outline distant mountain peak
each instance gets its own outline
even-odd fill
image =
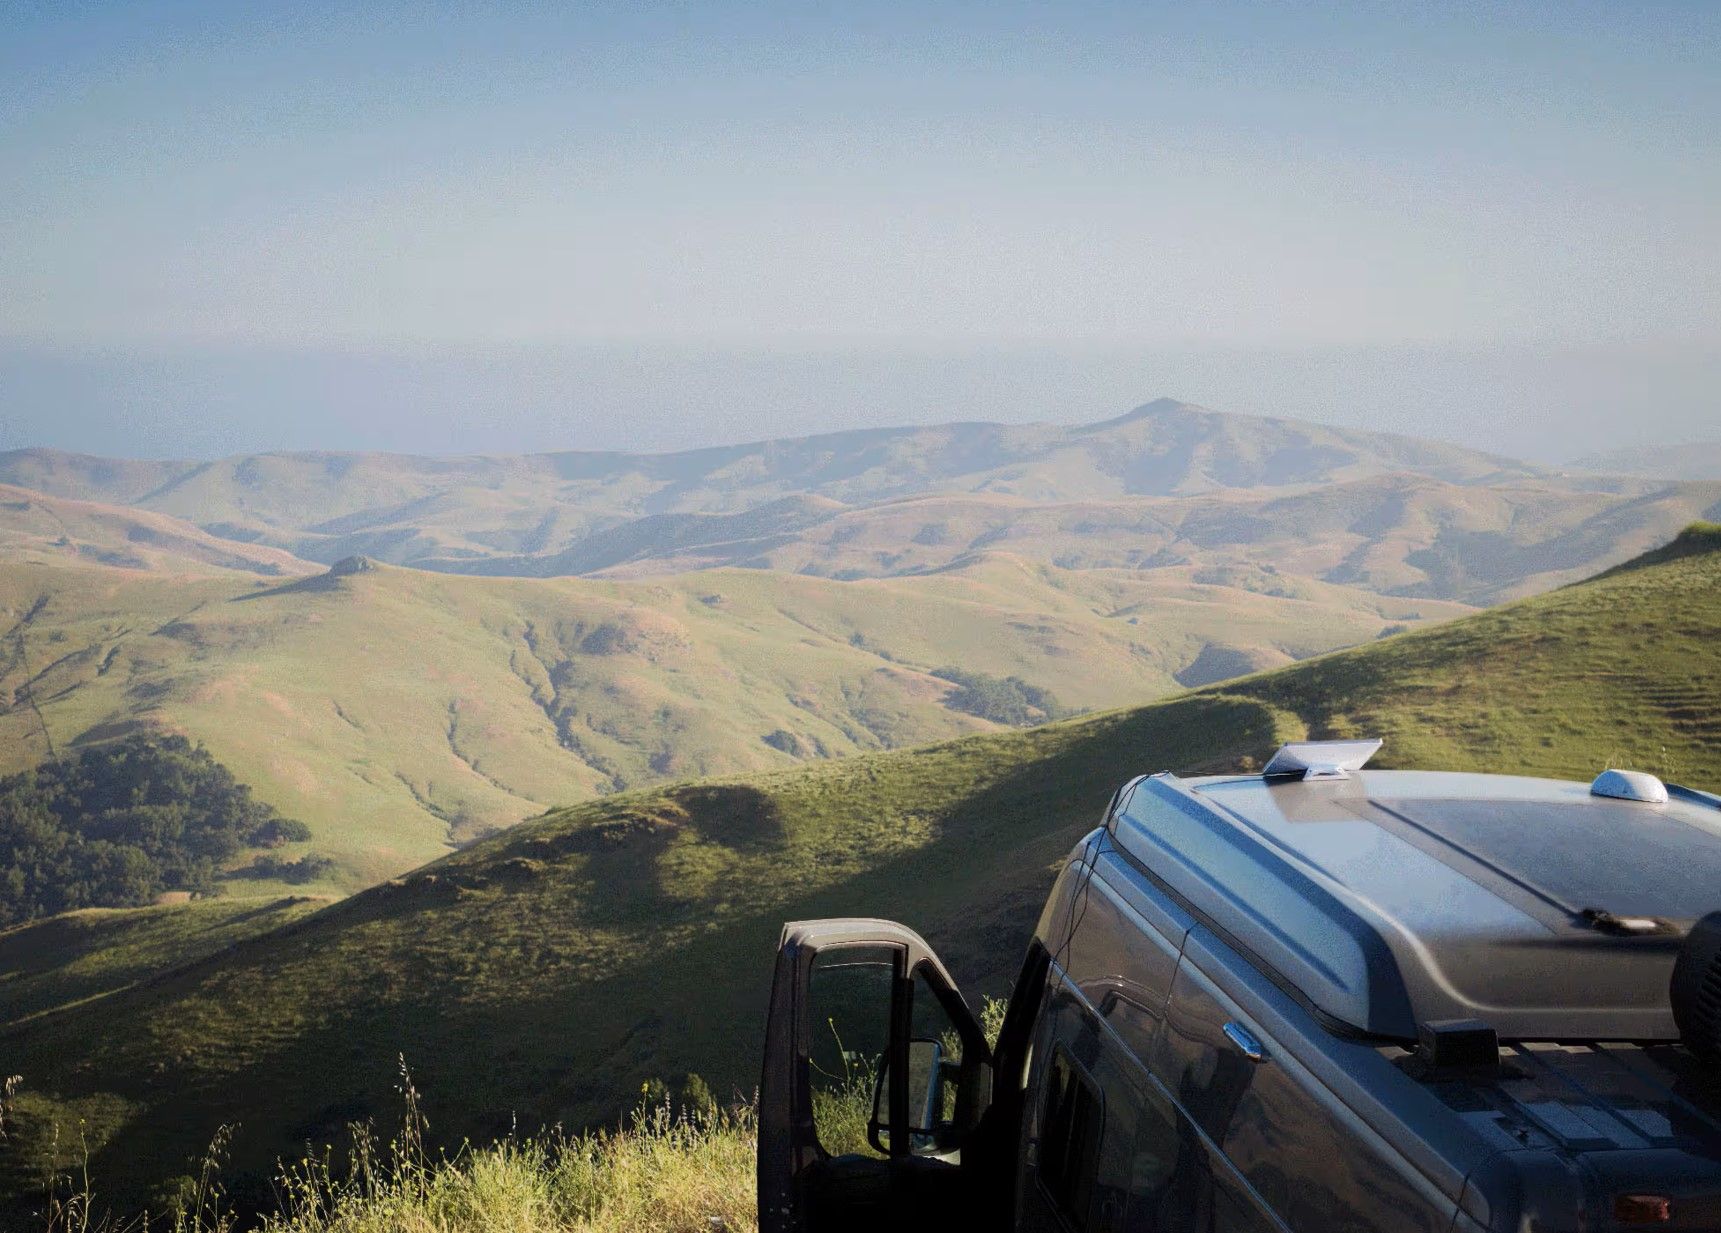
[[[1393,489],[1375,521],[1335,523],[1333,534],[1391,543],[1399,494],[1441,484],[1475,490],[1468,525],[1512,526],[1515,541],[1543,532],[1520,531],[1512,510],[1523,503],[1503,486],[1555,481],[1537,469],[1461,445],[1291,418],[1235,414],[1161,395],[1103,422],[1012,424],[970,422],[873,428],[654,454],[587,452],[434,458],[381,453],[248,455],[192,464],[0,454],[0,480],[68,499],[95,500],[179,518],[203,534],[233,541],[237,553],[278,552],[282,574],[309,572],[292,561],[342,562],[327,574],[326,590],[366,571],[359,553],[379,563],[464,574],[544,576],[617,570],[673,573],[725,563],[849,577],[890,575],[938,566],[971,547],[1034,542],[1049,559],[1141,566],[1179,536],[1184,516],[1147,515],[1137,503],[1229,492],[1243,501],[1369,481]],[[1242,519],[1236,506],[1196,533],[1204,549],[1236,549],[1285,532],[1280,523]],[[1567,483],[1552,495],[1539,524],[1584,516],[1598,498]],[[1704,493],[1674,493],[1678,514],[1633,512],[1631,521],[1655,520],[1658,534],[1714,506]],[[890,503],[931,497],[965,503],[908,526]],[[1076,519],[1038,508],[1099,503],[1118,508]],[[1574,550],[1561,567],[1567,574],[1604,555]],[[36,518],[29,535],[53,538],[51,520]],[[1437,520],[1417,523],[1422,540],[1442,533]],[[1527,556],[1499,568],[1543,572]],[[1408,585],[1424,573],[1412,563],[1394,585]],[[1345,488],[1329,508],[1361,500]],[[1615,505],[1638,495],[1616,483]],[[1144,535],[1160,537],[1151,549],[1134,542]],[[25,510],[8,516],[15,524],[35,517]]]
[[[1122,418],[1142,418],[1153,415],[1193,411],[1207,411],[1207,409],[1187,402],[1166,396],[1162,396],[1140,406],[1125,414]]]
[[[1100,430],[1152,418],[1188,414],[1215,414],[1207,408],[1169,397],[1161,397],[1152,400],[1120,415],[1084,426],[1089,430]]]

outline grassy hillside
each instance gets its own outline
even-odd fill
[[[1721,549],[1721,523],[1697,522],[1687,526],[1671,541],[1605,572],[1602,578],[1693,556],[1702,556]]]
[[[12,1027],[38,1016],[92,1002],[156,976],[166,970],[211,955],[297,920],[329,902],[303,896],[275,900],[222,898],[170,903],[135,909],[87,909],[0,930],[0,1029]]]
[[[1459,621],[1143,707],[1033,729],[811,765],[796,771],[671,786],[573,806],[87,1008],[73,1007],[0,1032],[0,1051],[25,1079],[11,1178],[20,1179],[54,1119],[84,1118],[97,1174],[111,1193],[136,1200],[200,1149],[215,1125],[235,1122],[234,1166],[256,1173],[301,1140],[336,1134],[345,1121],[394,1108],[390,1088],[398,1053],[414,1065],[441,1136],[489,1135],[554,1119],[576,1126],[625,1108],[646,1078],[700,1072],[721,1092],[752,1087],[771,950],[783,918],[856,912],[897,917],[925,930],[972,989],[1002,989],[1056,862],[1095,819],[1112,787],[1137,771],[1252,767],[1284,738],[1369,733],[1386,737],[1383,764],[1527,772],[1586,779],[1609,763],[1649,769],[1698,786],[1721,786],[1721,724],[1711,703],[1721,685],[1721,549],[1709,547]]]
[[[0,559],[10,563],[93,563],[131,569],[200,574],[242,573],[268,577],[289,577],[318,572],[318,567],[278,549],[220,538],[184,521],[166,515],[107,504],[49,496],[32,490],[0,483]]]
[[[285,583],[164,577],[111,569],[14,565],[0,572],[0,773],[130,731],[167,730],[193,737],[268,803],[313,827],[312,850],[337,862],[324,890],[364,887],[551,806],[671,779],[792,767],[807,759],[890,748],[996,728],[960,708],[959,686],[933,674],[948,667],[1029,681],[1067,708],[1099,708],[1169,693],[1215,642],[1238,663],[1301,657],[1373,638],[1389,624],[1450,616],[1466,609],[1433,601],[1384,599],[1359,590],[1253,574],[1203,579],[1197,571],[1065,571],[993,552],[928,577],[848,582],[743,570],[710,571],[650,582],[466,578],[378,566]]]

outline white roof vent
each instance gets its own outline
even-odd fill
[[[1262,772],[1264,777],[1297,776],[1304,780],[1347,779],[1350,772],[1360,770],[1383,745],[1382,739],[1354,741],[1320,741],[1287,743],[1278,750]]]
[[[1644,772],[1615,769],[1606,769],[1592,782],[1590,795],[1656,804],[1666,803],[1670,796],[1662,781],[1655,776]]]

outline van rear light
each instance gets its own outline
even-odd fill
[[[1614,1204],[1614,1217],[1616,1222],[1622,1225],[1645,1225],[1671,1222],[1672,1216],[1672,1200],[1664,1196],[1640,1194],[1617,1195]]]

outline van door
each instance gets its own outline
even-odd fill
[[[1291,1044],[1296,1029],[1249,989],[1252,983],[1282,996],[1203,925],[1189,933],[1173,985],[1166,1032],[1155,1070],[1204,1138],[1247,1183],[1247,1198],[1296,1229],[1343,1228],[1363,1233],[1444,1233],[1452,1221],[1453,1200],[1413,1167],[1304,1065]],[[1281,1009],[1322,1033],[1302,1009],[1286,1005]]]
[[[991,1060],[981,1028],[939,959],[915,932],[890,921],[843,918],[787,924],[780,940],[769,1008],[760,1092],[757,1171],[760,1233],[844,1233],[888,1227],[902,1232],[967,1227],[972,1208],[962,1167],[962,1151],[991,1099]]]

